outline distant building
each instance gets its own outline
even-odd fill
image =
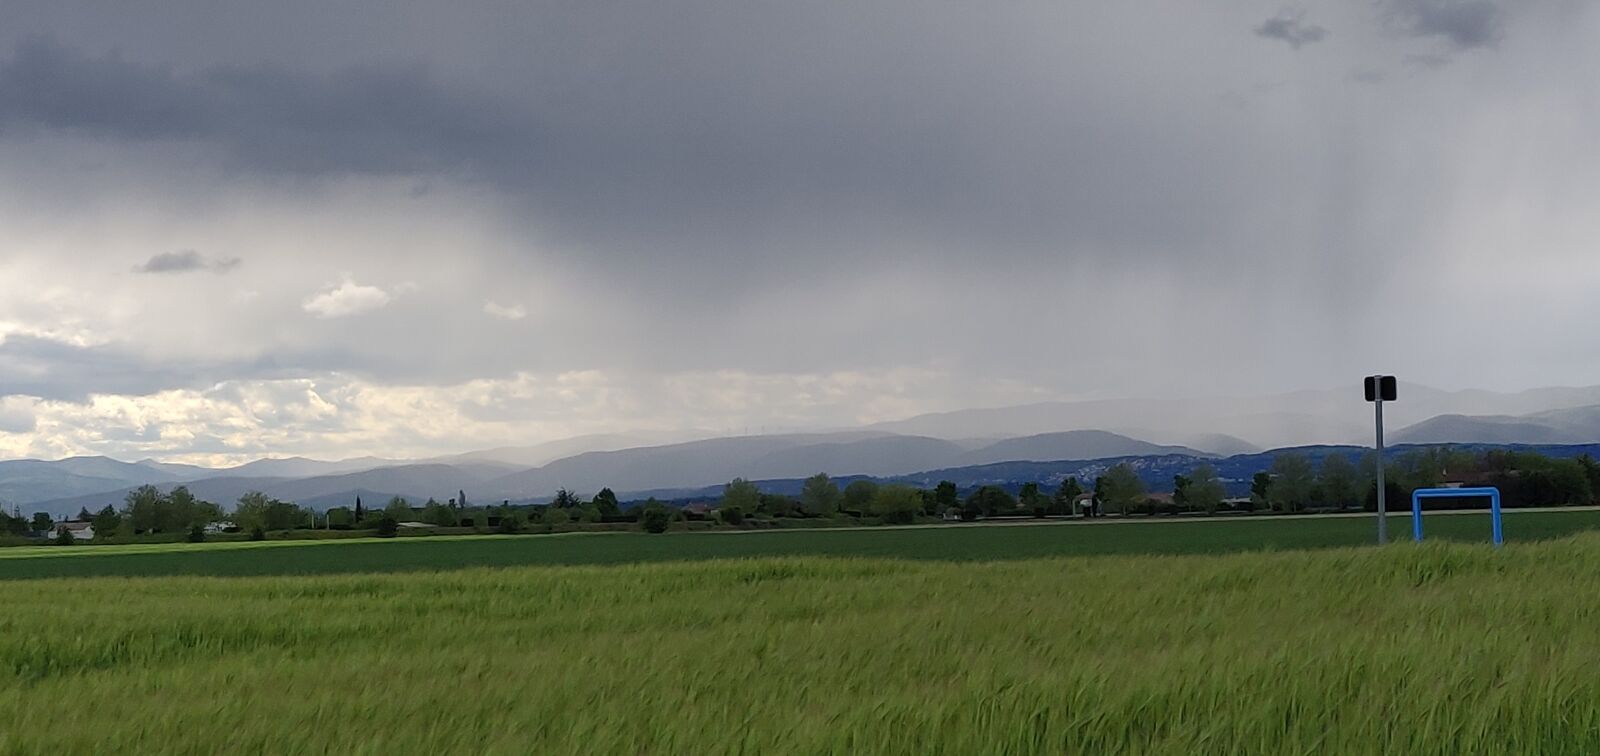
[[[68,521],[56,523],[49,532],[50,537],[58,537],[63,531],[71,533],[75,540],[94,540],[95,534],[92,523],[88,522],[80,522]]]

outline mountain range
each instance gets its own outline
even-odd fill
[[[464,491],[472,502],[543,501],[562,487],[584,495],[609,486],[622,496],[703,491],[734,478],[793,482],[820,471],[836,476],[919,479],[934,471],[964,470],[963,479],[981,479],[987,468],[1078,462],[1088,470],[1094,461],[1116,459],[1169,460],[1248,459],[1265,449],[1318,444],[1367,445],[1372,420],[1358,392],[1308,392],[1253,399],[1060,402],[932,414],[836,432],[706,438],[705,433],[592,435],[533,446],[499,448],[424,460],[401,460],[371,457],[326,462],[296,457],[265,459],[222,469],[151,461],[125,462],[102,457],[0,461],[0,503],[63,515],[116,503],[139,485],[187,486],[200,497],[227,505],[252,489],[315,508],[347,504],[358,495],[379,506],[391,496],[444,500]],[[1445,392],[1405,384],[1399,401],[1386,406],[1393,444],[1586,444],[1600,442],[1600,388],[1546,389],[1519,393]]]

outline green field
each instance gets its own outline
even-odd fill
[[[1054,753],[1600,753],[1600,533],[1534,541],[1597,526],[1596,512],[1508,515],[1508,547],[1445,542],[1444,535],[1482,540],[1488,523],[1473,514],[1430,518],[1435,544],[1338,547],[1370,539],[1371,520],[1292,520],[650,535],[627,534],[15,549],[0,551],[0,573],[16,579],[1,583],[0,640],[0,754],[213,753],[891,753],[895,754]]]
[[[1195,554],[1352,546],[1372,543],[1375,525],[1370,517],[1105,522],[1012,526],[979,525],[845,530],[676,533],[663,536],[638,533],[570,534],[551,536],[489,536],[109,546],[0,548],[0,580],[49,577],[202,575],[227,576],[360,573],[533,565],[590,565],[771,556],[839,556],[970,561],[1123,554]],[[1506,536],[1509,541],[1540,540],[1600,528],[1600,511],[1516,512],[1506,515]],[[1427,517],[1429,538],[1487,542],[1490,529],[1487,514],[1441,514]],[[1410,539],[1410,517],[1391,516],[1391,532],[1395,539]]]
[[[8,583],[0,632],[1,753],[66,753],[948,753],[1600,753],[1600,535],[1503,548],[1458,544],[1201,556],[1120,556],[976,562],[787,558],[597,567],[527,567],[378,575],[40,580]]]

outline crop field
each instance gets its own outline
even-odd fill
[[[1125,554],[1197,554],[1352,546],[1372,543],[1375,527],[1371,517],[1180,521],[1132,521],[1009,526],[986,525],[844,530],[676,533],[665,535],[630,533],[406,538],[59,547],[55,546],[0,548],[0,580],[51,577],[197,575],[228,576],[361,573],[534,565],[589,565],[774,556],[827,556],[972,561]],[[1600,510],[1509,512],[1505,520],[1508,541],[1547,539],[1600,528]],[[1486,514],[1441,514],[1427,516],[1428,538],[1487,542],[1490,528]],[[1410,516],[1390,516],[1391,534],[1397,540],[1410,539]]]
[[[1502,548],[1456,543],[1208,555],[1021,558],[998,561],[777,557],[623,565],[489,568],[381,574],[55,579],[8,581],[0,624],[0,753],[889,753],[893,754],[1056,753],[1598,753],[1600,741],[1600,533]],[[19,560],[68,563],[81,556]]]

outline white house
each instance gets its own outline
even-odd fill
[[[75,540],[94,540],[95,534],[92,523],[70,521],[57,523],[50,530],[51,537],[58,537],[62,531],[70,532]]]

